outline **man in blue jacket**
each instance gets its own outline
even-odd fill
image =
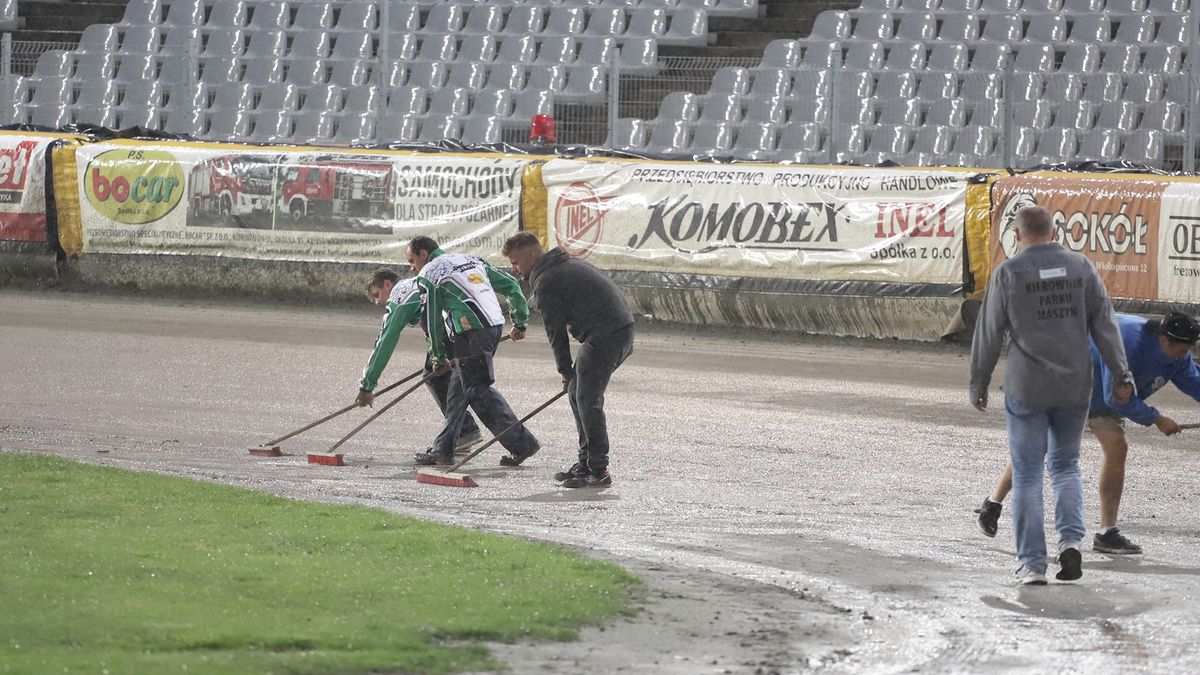
[[[1124,417],[1146,427],[1153,425],[1168,437],[1182,430],[1177,422],[1146,403],[1147,399],[1169,381],[1193,399],[1200,401],[1200,368],[1191,357],[1190,350],[1200,337],[1200,323],[1186,313],[1174,312],[1157,321],[1137,316],[1117,314],[1117,322],[1138,393],[1123,405],[1111,404],[1111,378],[1093,342],[1091,347],[1094,375],[1094,384],[1089,411],[1088,426],[1100,443],[1103,453],[1100,471],[1100,528],[1093,537],[1093,549],[1099,552],[1113,554],[1139,554],[1143,549],[1122,535],[1116,524],[1123,487],[1128,446],[1124,428]],[[1011,463],[992,494],[978,510],[980,530],[989,537],[995,536],[1002,503],[1011,488]]]

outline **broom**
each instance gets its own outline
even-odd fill
[[[414,385],[402,393],[395,399],[391,401],[336,443],[325,453],[307,453],[307,463],[340,466],[344,466],[343,455],[334,452],[335,450],[394,405],[402,400],[439,373],[431,372]],[[510,336],[505,336],[497,342],[503,342],[510,339]],[[423,371],[418,372],[402,381],[406,381]]]
[[[446,471],[426,468],[418,469],[416,481],[429,484],[454,487],[479,487],[470,475],[463,473],[455,473],[459,468],[498,441],[501,436],[523,424],[566,394],[567,390],[565,388],[547,401],[481,446]]]
[[[284,455],[278,444],[337,417],[359,406],[355,403],[345,407],[320,419],[278,438],[272,440],[255,447],[249,447],[249,454],[257,456],[278,457]],[[420,375],[424,371],[421,369],[386,387],[376,392],[376,396],[380,396]]]
[[[344,465],[343,454],[334,453],[338,448],[386,411],[422,386],[433,377],[432,373],[420,379],[420,380],[384,406],[351,431],[336,443],[325,453],[307,453],[307,459],[308,463],[340,466]]]

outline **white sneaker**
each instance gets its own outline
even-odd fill
[[[1022,565],[1018,569],[1016,573],[1017,581],[1019,585],[1047,585],[1047,580],[1044,573],[1035,571]]]

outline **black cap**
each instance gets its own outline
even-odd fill
[[[1159,326],[1159,334],[1179,342],[1190,344],[1195,344],[1200,338],[1200,323],[1190,316],[1181,312],[1172,312],[1163,317]]]

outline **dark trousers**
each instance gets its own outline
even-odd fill
[[[454,337],[453,346],[454,365],[448,387],[445,425],[435,440],[434,452],[441,455],[452,454],[469,406],[482,423],[494,434],[500,434],[510,427],[517,425],[499,438],[500,444],[515,456],[529,455],[540,447],[537,439],[521,424],[517,424],[518,419],[501,394],[493,387],[494,377],[493,357],[500,338],[501,326],[496,326],[462,333]]]
[[[426,386],[437,403],[440,410],[445,418],[447,408],[449,387],[453,372],[446,372],[430,378],[426,381]],[[466,412],[460,431],[461,437],[473,437],[481,432],[472,413]],[[427,354],[424,375],[429,376],[432,371],[432,365]]]
[[[608,468],[609,441],[604,410],[604,395],[612,374],[633,351],[633,324],[604,336],[591,338],[582,344],[575,359],[574,374],[568,386],[568,394],[579,437],[579,463],[595,473],[600,473]]]

